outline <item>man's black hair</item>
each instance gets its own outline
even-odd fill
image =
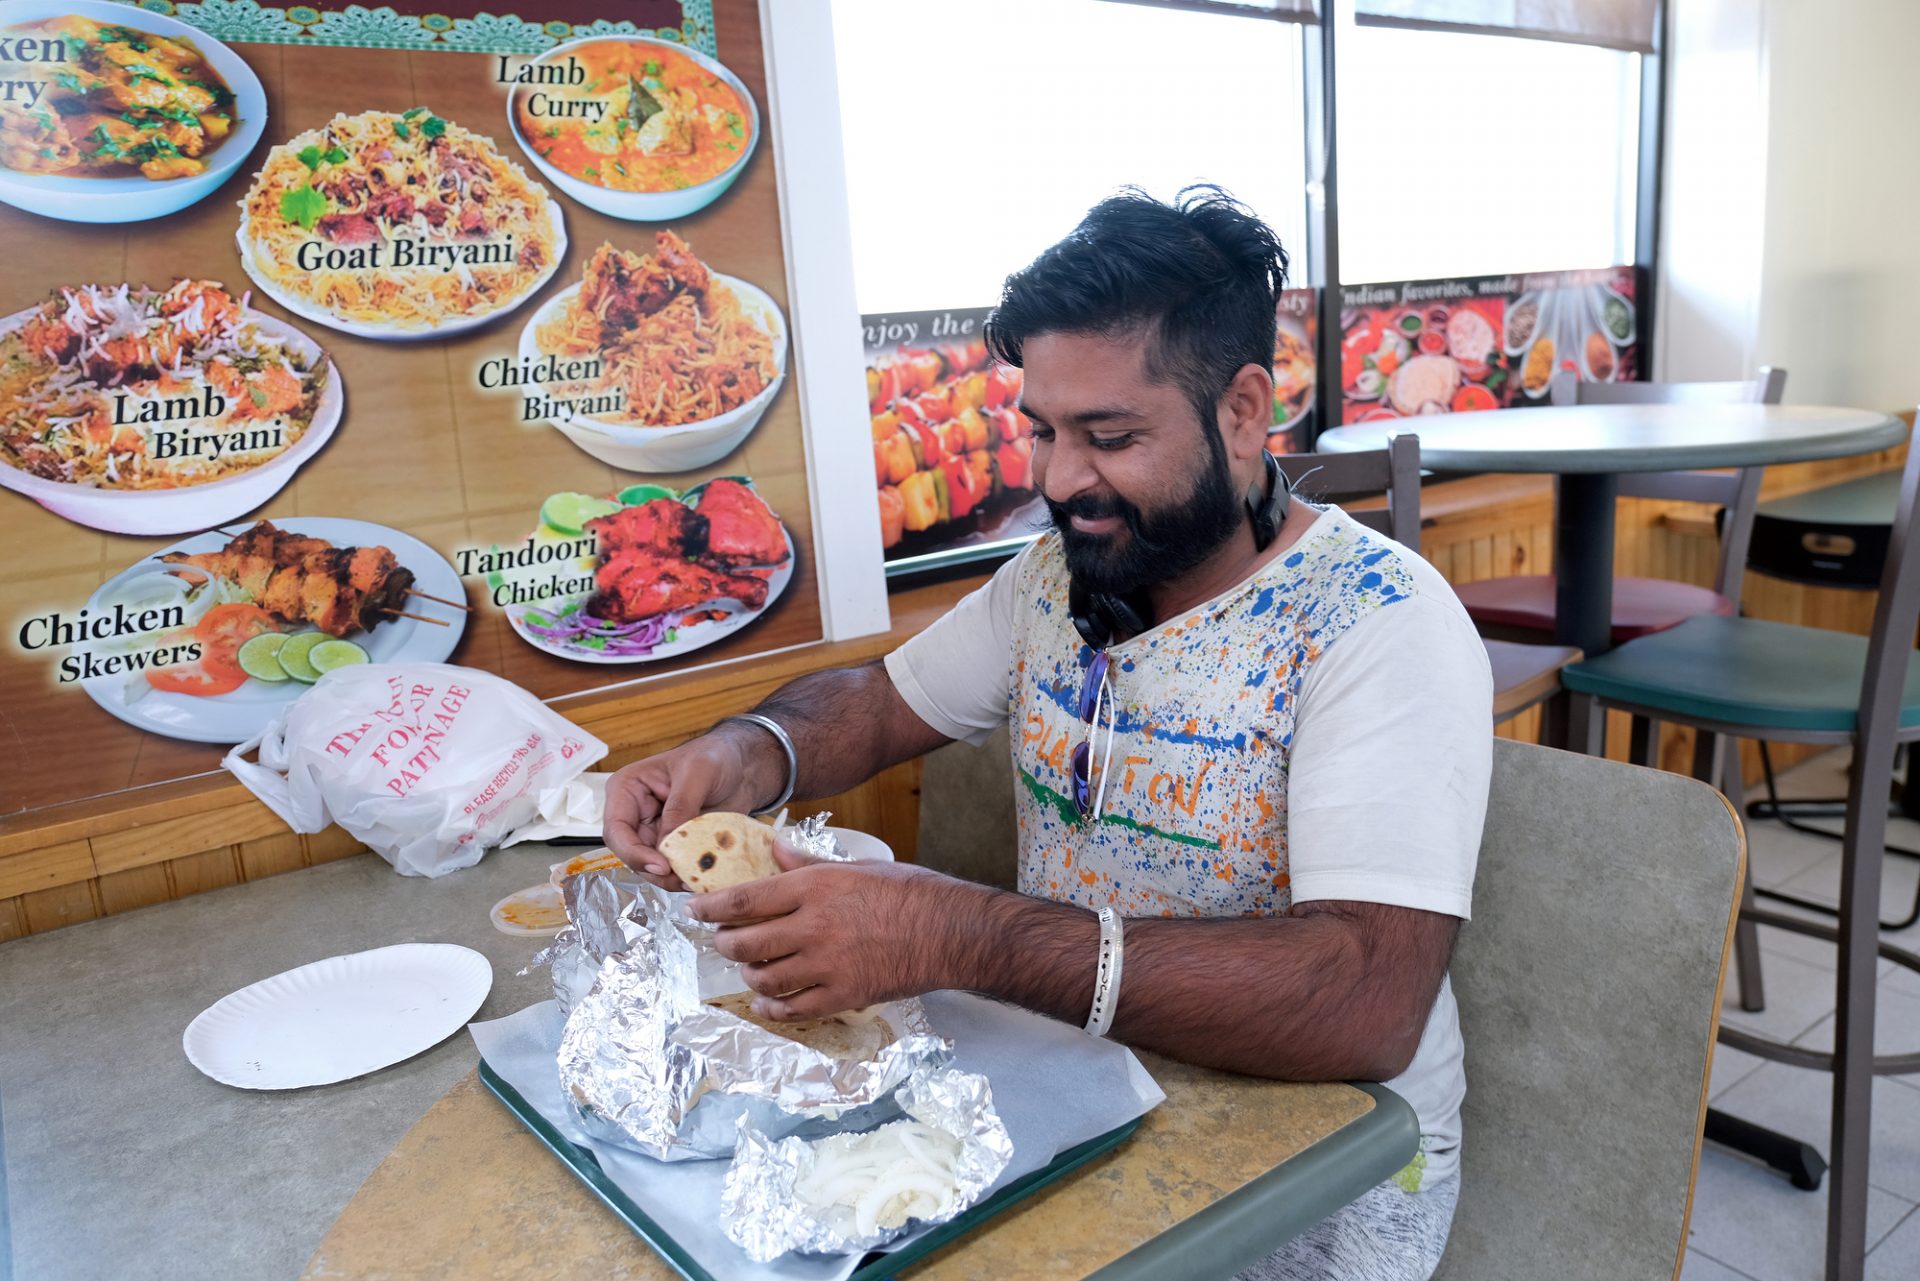
[[[1286,283],[1288,257],[1274,232],[1220,187],[1208,184],[1184,187],[1169,204],[1131,187],[1095,205],[1068,236],[1006,279],[1000,303],[986,322],[985,335],[990,352],[999,360],[1020,368],[1025,341],[1043,333],[1148,334],[1148,377],[1182,387],[1205,429],[1213,427],[1215,407],[1238,370],[1248,363],[1271,366],[1275,342],[1276,294]]]

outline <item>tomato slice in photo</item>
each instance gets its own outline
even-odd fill
[[[149,684],[158,691],[195,696],[215,696],[235,691],[249,679],[236,663],[216,657],[204,651],[199,661],[150,670],[146,673]]]
[[[202,644],[203,654],[223,661],[224,665],[237,671],[236,656],[240,647],[255,636],[266,632],[280,630],[273,616],[265,610],[251,604],[231,603],[212,607],[193,629],[194,635]]]

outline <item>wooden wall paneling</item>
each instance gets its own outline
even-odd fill
[[[307,834],[301,836],[307,863],[313,865],[350,857],[365,852],[366,848],[362,843],[339,827],[332,826],[319,833]]]
[[[103,873],[175,859],[205,851],[217,843],[221,845],[285,832],[287,826],[271,809],[251,798],[245,804],[208,813],[194,814],[91,838],[96,867]]]
[[[89,879],[95,872],[90,847],[85,840],[65,842],[45,848],[0,859],[0,898],[8,898]]]
[[[81,882],[33,892],[21,896],[20,900],[27,933],[37,933],[98,918],[100,911],[91,882]]]
[[[132,868],[100,876],[95,883],[103,914],[113,914],[167,901],[175,897],[172,883],[165,863]]]
[[[236,847],[243,880],[251,881],[280,872],[296,870],[306,865],[305,847],[301,835],[290,832],[282,832],[242,842]]]
[[[0,900],[0,944],[26,936],[28,930],[21,907],[21,899],[17,896]]]
[[[239,863],[234,846],[223,847],[171,860],[166,867],[174,888],[174,898],[236,884],[242,880]]]

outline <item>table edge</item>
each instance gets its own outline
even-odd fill
[[[1170,1276],[1232,1276],[1393,1175],[1414,1159],[1419,1149],[1419,1123],[1411,1105],[1384,1085],[1353,1081],[1352,1086],[1372,1097],[1375,1106],[1300,1152],[1089,1275],[1088,1281],[1153,1281]],[[1274,1240],[1276,1227],[1285,1234]]]

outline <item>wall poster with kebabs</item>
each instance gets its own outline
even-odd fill
[[[789,381],[788,284],[759,10],[755,0],[572,0],[502,16],[479,4],[306,7],[135,5],[105,0],[0,0],[0,361],[0,502],[13,555],[0,574],[0,687],[14,732],[0,743],[0,816],[208,771],[332,669],[367,662],[454,662],[487,669],[563,706],[633,682],[823,639],[801,408]]]
[[[982,331],[991,308],[863,315],[868,402],[884,554],[889,575],[899,575],[1006,552],[1046,528],[1049,517],[1033,477],[1031,425],[1019,407],[1022,372],[990,359]],[[1267,447],[1275,453],[1295,452],[1311,440],[1315,381],[1316,289],[1284,290],[1277,307],[1274,416]]]

